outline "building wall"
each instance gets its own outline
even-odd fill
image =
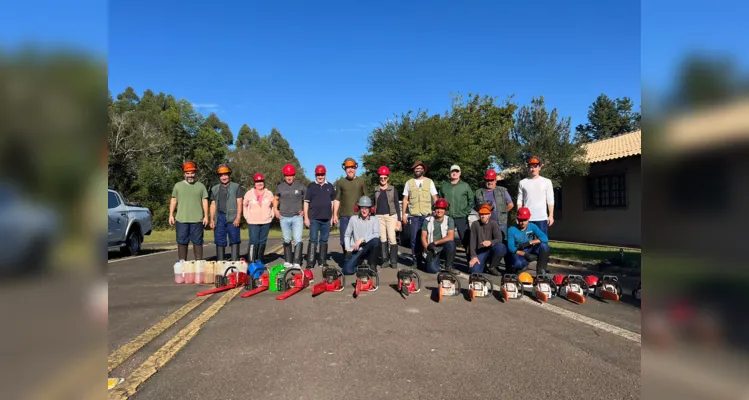
[[[561,196],[561,203],[559,197],[555,202],[555,224],[548,230],[552,240],[562,240],[580,242],[629,246],[641,246],[641,199],[642,189],[640,156],[626,158],[591,164],[589,176],[574,177],[564,181],[561,186],[561,193],[557,193],[557,197]],[[588,199],[588,187],[590,178],[604,176],[623,172],[626,189],[626,205],[622,207],[596,208],[590,206]]]

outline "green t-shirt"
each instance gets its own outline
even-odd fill
[[[435,219],[433,229],[433,241],[436,241],[442,239],[442,233],[440,228],[441,222]],[[455,230],[455,226],[454,219],[446,215],[442,218],[448,218],[448,231]],[[425,231],[428,229],[428,221],[425,219],[422,225],[421,229]]]
[[[354,179],[350,180],[345,177],[338,180],[335,185],[336,193],[336,200],[340,201],[338,216],[341,217],[351,216],[355,215],[354,208],[360,197],[366,196],[366,182],[360,177],[355,177]]]
[[[206,187],[201,183],[197,181],[191,185],[184,181],[181,181],[175,184],[172,193],[172,197],[177,199],[177,209],[175,218],[178,222],[185,223],[191,223],[202,222],[203,216],[202,200],[208,198],[208,193]]]

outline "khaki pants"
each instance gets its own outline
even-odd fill
[[[383,243],[388,242],[392,245],[397,244],[396,227],[397,221],[397,217],[394,215],[376,215],[376,216],[380,223],[380,241]]]

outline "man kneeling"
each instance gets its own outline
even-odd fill
[[[379,229],[380,225],[379,220],[371,217],[372,200],[366,196],[361,196],[357,204],[359,208],[358,216],[350,218],[345,234],[345,250],[351,253],[351,257],[344,262],[343,271],[344,275],[351,275],[355,273],[360,260],[365,257],[368,259],[369,267],[376,270],[377,266],[377,256],[381,245]]]
[[[550,252],[550,248],[547,235],[536,225],[529,221],[531,214],[529,208],[523,207],[518,210],[517,225],[510,228],[508,232],[508,246],[510,253],[508,269],[508,273],[518,273],[527,267],[530,262],[537,260],[536,276],[545,274],[548,262]]]
[[[430,273],[436,273],[440,271],[440,257],[444,254],[445,262],[445,269],[453,273],[459,273],[453,267],[456,250],[456,245],[454,241],[455,225],[455,221],[450,217],[445,215],[449,203],[445,199],[439,198],[435,204],[435,215],[427,217],[422,226],[422,234],[421,239],[422,245],[425,250],[426,258],[425,272]]]
[[[500,228],[497,222],[491,218],[492,206],[485,203],[480,206],[478,210],[480,217],[479,221],[475,221],[471,224],[470,233],[470,246],[469,251],[470,257],[469,268],[471,273],[483,273],[488,260],[491,259],[491,264],[486,268],[488,273],[499,276],[498,265],[507,252],[507,248],[503,242],[503,236]]]

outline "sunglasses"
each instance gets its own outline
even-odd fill
[[[527,167],[531,168],[540,168],[540,164],[532,164]]]
[[[321,176],[325,176],[325,174],[317,174],[314,176],[320,177]]]
[[[379,177],[379,179],[383,180],[387,180],[389,178],[387,177]]]

